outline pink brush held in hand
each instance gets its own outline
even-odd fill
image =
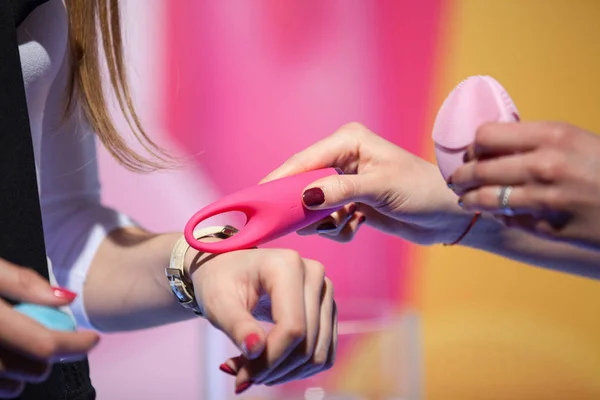
[[[184,231],[185,237],[190,246],[200,251],[216,254],[255,247],[294,232],[316,222],[341,208],[321,210],[310,210],[304,207],[302,200],[302,193],[306,186],[319,179],[332,175],[341,173],[337,169],[327,168],[303,173],[247,188],[227,196],[216,202],[211,204],[197,212],[188,222]],[[193,233],[197,225],[210,217],[233,211],[241,212],[245,214],[247,221],[245,227],[232,237],[218,242],[206,243],[195,239]]]
[[[493,122],[519,122],[519,115],[515,105],[504,88],[494,79],[488,76],[474,76],[463,81],[453,90],[444,102],[436,118],[432,134],[435,145],[435,152],[439,168],[446,181],[463,162],[463,157],[469,145],[474,142],[477,129],[483,124]]]

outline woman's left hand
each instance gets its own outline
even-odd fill
[[[489,212],[498,215],[508,226],[520,228],[540,236],[593,248],[600,249],[600,137],[592,133],[566,123],[533,122],[527,123],[489,124],[481,127],[465,158],[465,163],[450,177],[449,184],[460,197],[459,202],[465,209]]]

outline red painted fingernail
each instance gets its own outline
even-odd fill
[[[254,382],[250,380],[242,383],[237,386],[235,390],[235,394],[238,395],[247,390],[253,383]]]
[[[309,207],[313,207],[318,206],[324,203],[325,199],[323,190],[320,188],[312,188],[307,190],[303,194],[303,201],[305,205]]]
[[[236,372],[228,365],[225,363],[224,363],[219,366],[219,369],[223,372],[233,376],[236,376]]]
[[[59,297],[57,298],[65,299],[69,301],[73,301],[77,296],[77,294],[62,288],[56,287],[52,287],[53,292],[54,296]]]
[[[360,217],[358,221],[358,225],[359,225],[365,222],[366,220],[366,215],[365,217],[364,215]]]
[[[512,114],[514,118],[517,122],[520,122],[520,118],[519,114],[515,113]]]
[[[248,356],[252,354],[257,350],[257,346],[261,340],[259,335],[255,333],[251,333],[253,334],[250,334],[244,339],[243,348],[244,353]]]

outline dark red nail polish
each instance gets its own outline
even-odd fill
[[[251,333],[253,334],[250,334],[244,339],[243,348],[244,353],[248,356],[253,354],[257,349],[257,346],[261,340],[259,335],[255,333]]]
[[[322,233],[334,231],[337,229],[336,225],[330,222],[326,222],[318,226],[316,230],[317,230],[318,233]]]
[[[247,390],[253,383],[253,381],[249,380],[251,381],[244,382],[238,385],[235,390],[235,394],[238,395]]]
[[[515,113],[512,114],[516,122],[520,122],[520,118],[519,114]]]
[[[236,372],[228,365],[224,363],[219,366],[219,369],[223,372],[233,376],[236,376]]]
[[[312,188],[307,190],[303,194],[303,201],[305,205],[309,207],[313,207],[318,206],[324,203],[325,199],[323,190],[320,188]]]
[[[366,215],[365,217],[364,215],[360,217],[358,221],[358,225],[360,225],[366,221]]]
[[[65,289],[57,287],[52,287],[53,293],[56,297],[70,301],[73,301],[77,296],[77,294]]]
[[[353,203],[349,206],[348,211],[349,214],[354,214],[357,208],[357,205],[354,203]]]

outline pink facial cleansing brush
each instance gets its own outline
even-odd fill
[[[459,84],[450,94],[440,108],[434,124],[432,137],[435,143],[435,152],[439,168],[446,181],[453,174],[455,170],[463,164],[463,157],[469,145],[474,142],[477,129],[483,124],[491,122],[514,122],[519,121],[519,115],[516,106],[504,88],[494,79],[488,76],[474,76],[468,78]]]
[[[186,240],[190,246],[200,251],[217,254],[238,250],[252,248],[301,229],[316,222],[341,208],[318,210],[310,210],[304,207],[302,200],[302,192],[306,186],[319,179],[340,173],[338,169],[328,168],[298,174],[241,190],[225,197],[216,202],[211,204],[197,212],[188,222],[185,228],[184,233]],[[247,220],[246,225],[233,236],[219,242],[208,243],[197,240],[193,234],[196,226],[205,220],[216,215],[233,211],[243,212]]]

